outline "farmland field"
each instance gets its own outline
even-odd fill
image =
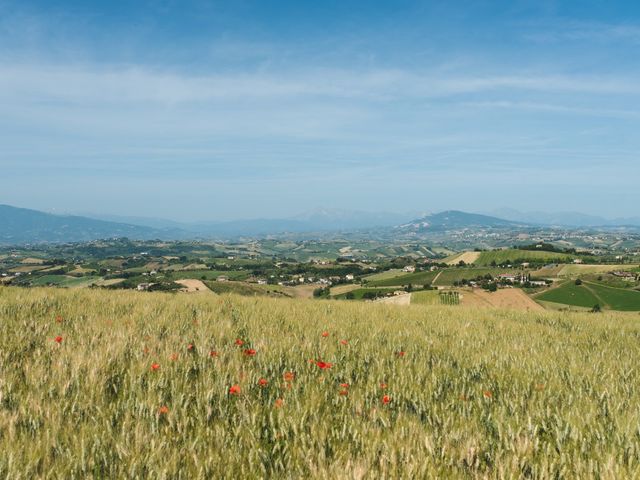
[[[520,272],[516,269],[506,269],[493,267],[481,268],[455,268],[441,269],[443,270],[417,272],[369,282],[368,286],[382,287],[389,286],[420,285],[431,284],[439,286],[449,286],[458,281],[475,279],[479,276],[483,276],[487,274],[494,276],[504,273],[509,273]]]
[[[581,307],[591,307],[601,303],[601,300],[589,289],[584,285],[576,285],[572,282],[569,281],[555,288],[553,288],[535,296],[536,300],[556,303],[568,305],[573,305]]]
[[[283,288],[277,285],[259,285],[254,283],[250,283],[234,281],[227,281],[223,282],[213,281],[204,281],[204,284],[212,291],[219,294],[233,293],[241,295],[252,296],[275,295],[283,295]]]
[[[231,280],[243,280],[250,276],[250,273],[245,271],[239,270],[218,271],[212,270],[195,270],[191,271],[184,271],[166,272],[165,276],[173,280],[186,279],[192,279],[215,280],[219,276],[225,276]]]
[[[336,296],[342,294],[344,294],[362,287],[358,284],[341,284],[343,285],[332,286],[330,289],[330,295],[332,296]]]
[[[376,282],[393,278],[405,275],[405,273],[400,269],[392,269],[386,271],[365,276],[362,278],[370,282]]]
[[[578,256],[555,252],[510,249],[509,249],[505,250],[483,251],[473,264],[481,266],[491,265],[494,261],[497,265],[508,263],[535,262],[554,263],[568,263]]]
[[[421,285],[430,284],[438,274],[440,271],[418,271],[420,272],[409,273],[379,280],[370,281],[367,286],[378,287],[402,286],[411,284],[414,285]]]
[[[621,311],[640,311],[640,292],[633,290],[611,287],[593,282],[585,282],[581,285],[575,285],[573,281],[568,281],[556,288],[553,288],[535,296],[536,300],[560,304],[571,305],[582,307],[592,307],[597,304],[604,308]]]
[[[441,305],[440,297],[440,293],[436,290],[426,290],[424,291],[419,291],[411,293],[411,305]]]
[[[54,285],[62,287],[77,288],[87,287],[102,279],[99,277],[95,276],[75,277],[63,275],[43,275],[32,282],[36,286]]]
[[[377,294],[383,296],[388,293],[392,293],[397,290],[394,288],[360,288],[352,290],[345,293],[339,294],[334,298],[340,299],[344,299],[350,297],[355,300],[362,300],[366,294],[371,293]]]
[[[487,268],[452,268],[450,269],[442,270],[438,278],[434,281],[434,285],[441,286],[448,286],[453,285],[454,282],[459,282],[464,279],[469,280],[475,279],[479,276],[484,276],[488,274],[494,276],[504,273],[514,273],[520,271],[515,269]]]
[[[625,311],[640,311],[640,292],[632,290],[611,287],[590,282],[585,282],[586,287],[594,293],[601,301],[602,305],[614,310]]]
[[[638,265],[566,265],[556,274],[559,276],[570,276],[592,274],[605,273],[620,270],[634,270]]]
[[[419,305],[400,308],[376,304],[115,291],[0,288],[0,478],[9,478],[385,478],[637,478],[640,473],[640,417],[639,322],[625,314],[526,313]]]
[[[449,257],[444,260],[444,262],[450,265],[455,265],[462,261],[467,264],[473,264],[480,256],[480,252],[471,251],[467,251]]]
[[[536,311],[543,310],[543,307],[534,301],[520,289],[516,288],[509,288],[499,290],[495,292],[490,292],[480,289],[468,289],[461,292],[462,305],[478,308],[501,308],[522,311]]]

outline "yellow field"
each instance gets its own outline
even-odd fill
[[[418,305],[401,308],[369,303],[96,290],[26,289],[4,287],[0,295],[0,478],[487,478],[637,478],[640,474],[640,371],[638,365],[640,326],[636,315],[542,312],[528,313]]]
[[[591,274],[606,273],[619,270],[629,270],[638,268],[638,265],[566,265],[558,272],[558,276],[567,276]]]
[[[46,262],[42,259],[33,257],[30,257],[22,259],[20,263],[25,264],[35,264],[40,265],[45,263]]]
[[[39,271],[50,268],[51,267],[44,266],[28,265],[24,265],[26,266],[15,267],[8,270],[9,272],[16,273],[26,273],[30,272]]]
[[[515,310],[520,311],[540,311],[545,309],[533,300],[519,288],[507,288],[501,289],[495,292],[489,292],[482,289],[467,289],[460,292],[461,304],[467,306],[477,308],[498,308]]]
[[[338,295],[362,288],[362,286],[358,284],[344,284],[342,285],[332,286],[330,289],[330,294],[333,296]]]
[[[393,278],[407,273],[402,271],[402,269],[391,269],[386,271],[365,276],[363,278],[370,282],[375,281],[385,280],[391,278]]]
[[[452,265],[456,265],[462,261],[468,264],[473,264],[480,256],[482,252],[466,251],[468,252],[463,252],[449,257],[444,260],[446,264]]]

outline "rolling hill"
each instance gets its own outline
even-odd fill
[[[87,241],[106,238],[127,237],[133,239],[147,240],[152,239],[184,238],[184,232],[173,229],[163,230],[129,224],[104,221],[78,216],[68,216],[56,215],[28,209],[14,207],[6,205],[0,205],[0,244],[53,243]]]
[[[421,232],[456,230],[470,228],[520,228],[526,226],[526,224],[521,223],[489,216],[452,210],[425,216],[402,225],[396,228],[403,230]]]

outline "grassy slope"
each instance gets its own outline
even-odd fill
[[[370,282],[374,282],[386,280],[393,278],[400,277],[406,274],[400,269],[392,269],[386,271],[369,275],[364,276],[363,278]]]
[[[464,279],[471,280],[484,275],[489,274],[496,276],[502,273],[509,273],[520,272],[516,269],[506,269],[491,267],[484,268],[472,267],[460,268],[454,267],[454,268],[438,270],[431,272],[428,271],[412,273],[376,281],[369,282],[368,286],[382,287],[386,286],[417,285],[431,284],[439,286],[450,286],[456,281],[460,281]]]
[[[240,270],[236,271],[195,270],[191,271],[186,271],[164,272],[165,277],[173,280],[186,279],[203,279],[202,276],[206,280],[216,280],[218,276],[225,276],[232,280],[244,280],[250,276],[249,272]]]
[[[611,287],[592,282],[585,282],[580,286],[576,286],[573,281],[568,281],[558,287],[550,289],[535,297],[539,301],[584,307],[592,307],[597,304],[602,307],[620,311],[640,311],[640,292],[632,290]]]
[[[261,285],[253,283],[230,281],[223,282],[211,281],[204,281],[205,285],[211,290],[216,293],[221,294],[233,293],[246,296],[285,295],[283,288],[277,285]]]
[[[602,301],[589,289],[584,285],[578,286],[573,283],[575,282],[565,282],[565,283],[555,288],[550,289],[535,297],[538,300],[568,305],[573,305],[583,307],[592,307],[597,304],[602,304]]]
[[[335,299],[345,299],[348,294],[353,295],[353,300],[362,300],[364,295],[369,292],[375,292],[383,296],[387,293],[392,293],[397,289],[393,288],[360,288],[352,290],[347,292],[336,295]]]
[[[102,279],[97,276],[73,277],[65,275],[45,275],[34,279],[33,284],[36,286],[43,286],[49,284],[57,285],[61,287],[76,288],[87,287]]]
[[[601,304],[614,310],[625,311],[640,311],[640,292],[632,290],[617,288],[590,282],[585,282],[585,286],[597,296],[601,300]]]
[[[509,249],[505,250],[499,250],[482,252],[480,256],[474,263],[476,265],[490,265],[494,261],[498,264],[503,264],[508,261],[512,263],[527,261],[541,261],[551,263],[564,263],[572,261],[577,256],[554,252],[534,251]]]
[[[566,276],[581,275],[602,273],[611,272],[616,270],[633,271],[637,265],[566,265],[558,272],[558,276]]]
[[[483,276],[490,273],[494,277],[503,273],[511,273],[518,272],[520,270],[495,268],[453,268],[440,271],[442,272],[434,283],[434,285],[443,286],[450,286],[456,281],[460,281],[464,279],[473,280],[479,276]]]
[[[439,305],[441,304],[439,292],[434,290],[430,290],[426,291],[422,291],[414,292],[411,295],[411,305]]]
[[[371,281],[366,285],[373,287],[381,287],[400,286],[412,284],[413,285],[419,285],[430,284],[438,274],[438,271],[430,272],[432,271],[419,271],[421,272],[410,273],[380,280]]]
[[[553,478],[631,478],[640,475],[640,438],[637,434],[640,374],[638,367],[640,325],[637,320],[622,314],[511,313],[498,311],[421,306],[401,308],[374,304],[221,296],[213,297],[152,293],[0,288],[0,478],[58,477],[243,478],[271,477],[360,478]],[[239,337],[258,353],[246,358],[233,343]],[[335,363],[330,370],[319,370],[309,359],[320,359]],[[230,385],[241,385],[241,395],[229,396]],[[345,397],[339,394],[342,382],[351,384]],[[295,372],[293,382],[283,381],[284,372]],[[269,381],[267,388],[257,386],[261,376]],[[207,354],[212,348],[220,353],[216,359]],[[390,396],[390,404],[380,402],[384,393]],[[168,406],[168,414],[158,414],[160,406]],[[153,361],[161,366],[156,372],[149,369]],[[64,336],[62,344],[53,342],[56,335]]]

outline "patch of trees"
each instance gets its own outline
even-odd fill
[[[313,296],[316,298],[328,298],[330,293],[330,288],[328,287],[320,287],[322,288],[318,288],[313,291]]]

